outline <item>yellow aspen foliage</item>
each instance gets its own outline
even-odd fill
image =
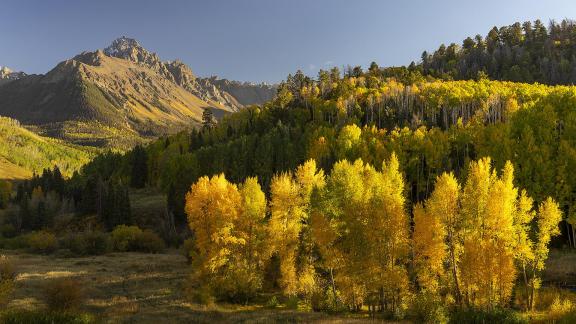
[[[336,154],[337,158],[342,159],[356,159],[359,152],[359,147],[361,143],[361,139],[362,131],[357,125],[354,124],[345,126],[341,129],[336,142]]]
[[[298,260],[299,269],[298,274],[298,288],[299,292],[308,295],[315,289],[315,273],[313,265],[314,260],[313,251],[314,245],[310,226],[311,198],[313,190],[318,190],[323,188],[325,184],[325,178],[323,170],[317,168],[315,159],[310,159],[296,169],[295,178],[299,188],[300,198],[303,213],[302,224],[300,235],[300,242]]]
[[[195,236],[195,246],[197,250],[197,261],[202,272],[215,273],[222,267],[227,264],[235,249],[234,245],[244,245],[246,240],[235,236],[234,224],[240,214],[241,197],[237,187],[226,180],[222,173],[211,178],[205,177],[200,178],[197,183],[193,184],[190,191],[186,196],[186,204],[185,209],[188,216],[189,225]]]
[[[552,198],[548,197],[538,208],[537,215],[537,223],[538,229],[537,238],[534,247],[534,251],[536,263],[536,269],[541,270],[544,268],[545,262],[548,256],[549,250],[548,245],[552,237],[560,234],[559,226],[558,225],[562,218],[562,214],[558,204]]]
[[[409,284],[405,266],[409,249],[408,217],[405,211],[404,184],[396,156],[392,155],[391,159],[383,165],[383,171],[379,172],[372,167],[358,160],[352,164],[345,160],[336,163],[323,191],[321,206],[314,210],[312,220],[314,237],[318,245],[328,245],[328,247],[319,247],[324,263],[331,275],[333,290],[339,289],[343,303],[356,310],[365,300],[369,294],[379,296],[381,305],[386,305],[391,311],[405,307]]]
[[[192,258],[195,271],[192,277],[195,284],[201,286],[195,290],[201,291],[205,288],[219,297],[245,299],[255,294],[262,286],[262,273],[265,257],[265,243],[266,233],[264,220],[266,215],[266,198],[256,178],[247,178],[239,190],[235,185],[228,182],[223,175],[216,175],[211,178],[203,177],[193,184],[190,191],[186,196],[186,210],[190,227],[194,234],[194,246]]]
[[[413,212],[414,220],[413,245],[414,255],[414,263],[419,287],[424,292],[429,292],[435,294],[439,293],[441,284],[445,281],[441,279],[445,276],[444,265],[447,255],[447,248],[445,243],[446,235],[446,231],[438,215],[427,213],[422,204],[417,204],[414,208]]]
[[[446,234],[448,272],[450,277],[449,284],[450,290],[457,303],[461,302],[460,271],[459,266],[462,249],[462,244],[461,233],[462,225],[459,202],[460,194],[460,186],[452,173],[444,173],[436,179],[434,191],[426,202],[426,213],[433,217],[437,217]]]
[[[279,284],[283,291],[288,295],[293,295],[297,293],[298,289],[298,285],[296,263],[296,255],[299,243],[299,237],[302,226],[302,221],[305,216],[305,211],[302,204],[302,199],[300,195],[300,188],[297,182],[293,180],[292,175],[288,173],[283,173],[272,178],[271,186],[271,201],[270,206],[271,216],[268,228],[271,252],[277,254],[280,260],[280,276]]]
[[[236,225],[240,238],[245,241],[244,248],[244,256],[250,270],[253,271],[261,267],[265,257],[264,252],[266,233],[264,220],[266,216],[266,210],[267,204],[265,195],[256,177],[251,177],[246,179],[240,188],[240,192],[242,201],[242,211]]]
[[[371,256],[368,261],[373,260],[377,262],[371,267],[371,281],[381,287],[369,287],[373,290],[377,289],[384,290],[385,296],[389,296],[385,302],[392,302],[392,311],[396,311],[396,308],[405,308],[409,285],[405,266],[410,247],[409,219],[405,209],[404,186],[404,180],[399,168],[399,162],[395,153],[392,154],[389,160],[383,162],[382,172],[374,175],[367,173],[365,182],[373,187],[368,186],[367,199],[368,204],[367,209],[369,218],[366,230],[368,234]],[[381,270],[374,271],[377,267]]]
[[[464,230],[466,236],[483,235],[477,231],[483,231],[486,218],[486,208],[489,197],[489,191],[496,175],[492,173],[491,164],[491,159],[488,157],[470,163],[467,179],[463,189],[462,198],[462,214]]]
[[[295,176],[297,182],[300,188],[300,192],[302,199],[302,203],[307,207],[310,203],[310,197],[312,193],[312,190],[316,188],[320,189],[324,187],[325,183],[325,178],[323,170],[317,168],[316,162],[314,159],[310,159],[296,169]]]
[[[517,191],[513,184],[513,168],[510,162],[506,162],[501,178],[494,180],[489,191],[489,198],[486,203],[486,214],[483,231],[477,241],[481,244],[485,261],[483,269],[484,275],[478,280],[481,288],[480,297],[483,298],[482,304],[495,305],[506,305],[510,297],[516,277],[516,269],[514,263],[514,248],[515,244],[514,235],[514,219],[516,215]]]
[[[549,197],[539,205],[537,213],[537,226],[538,230],[536,236],[536,240],[534,243],[534,258],[531,265],[532,274],[529,282],[530,288],[530,294],[527,302],[529,310],[533,308],[534,304],[536,290],[540,287],[541,281],[539,274],[544,269],[545,263],[548,257],[549,251],[548,245],[552,237],[560,234],[559,226],[558,225],[562,219],[562,213],[558,204],[551,198]]]
[[[533,244],[530,238],[530,224],[536,215],[533,210],[533,199],[527,195],[526,191],[522,190],[517,200],[516,213],[514,220],[514,229],[515,231],[514,236],[515,242],[514,247],[515,257],[520,263],[523,269],[525,267],[526,263],[534,258],[533,248]]]

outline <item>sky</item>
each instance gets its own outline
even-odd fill
[[[195,74],[201,76],[215,75],[232,80],[275,83],[299,69],[314,77],[320,68],[329,68],[333,66],[358,65],[367,66],[374,60],[381,66],[407,65],[412,61],[418,61],[423,50],[432,51],[442,43],[460,43],[464,38],[478,34],[485,36],[491,27],[509,25],[517,21],[541,19],[546,25],[550,19],[576,18],[576,0],[484,0],[480,1],[448,0],[400,0],[396,1],[378,0],[188,0],[0,0],[0,65],[28,73],[46,73],[58,63],[84,51],[91,51],[108,46],[116,37],[125,36],[137,39],[143,47],[158,54],[162,60],[180,59],[191,67]]]

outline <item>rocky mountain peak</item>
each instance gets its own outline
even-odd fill
[[[271,87],[257,86],[233,82],[215,77],[207,78],[200,78],[196,77],[188,65],[179,60],[167,61],[161,61],[157,54],[149,51],[142,47],[138,41],[134,39],[123,36],[111,42],[113,43],[103,50],[103,54],[109,57],[124,59],[139,64],[144,65],[170,81],[175,83],[196,96],[205,101],[216,102],[233,110],[239,110],[244,104],[262,103],[272,98],[275,93],[275,88]],[[85,54],[78,58],[78,60],[85,63],[94,65],[99,61],[99,57],[87,56]],[[232,92],[239,96],[237,99]]]
[[[104,53],[109,56],[116,57],[125,57],[129,56],[133,52],[147,52],[139,43],[137,40],[123,36],[122,37],[115,39],[112,44],[104,49]]]
[[[129,60],[133,62],[147,65],[151,67],[157,67],[161,62],[158,56],[154,53],[148,51],[140,45],[138,41],[134,39],[123,36],[111,42],[113,43],[104,49],[104,52],[107,56],[125,59]]]

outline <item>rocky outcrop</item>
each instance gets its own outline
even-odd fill
[[[276,95],[276,87],[263,84],[242,83],[214,77],[206,78],[199,78],[195,76],[189,66],[178,60],[162,62],[157,54],[149,52],[144,48],[134,39],[122,37],[113,41],[111,45],[104,49],[103,53],[108,56],[125,59],[144,66],[156,71],[164,76],[169,80],[177,84],[203,100],[216,102],[233,110],[236,111],[246,105],[257,104],[261,104],[270,100]]]
[[[0,85],[7,83],[11,81],[19,79],[26,76],[26,73],[22,72],[15,72],[5,66],[0,66]]]

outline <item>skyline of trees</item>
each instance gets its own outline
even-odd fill
[[[576,80],[576,63],[575,58],[576,24],[571,20],[565,19],[559,22],[550,21],[548,28],[540,20],[513,23],[511,26],[493,27],[485,37],[478,35],[464,39],[461,45],[454,43],[447,45],[441,44],[438,49],[431,53],[423,52],[419,66],[423,74],[439,78],[460,80],[477,79],[487,76],[492,79],[531,83],[536,82],[553,85],[560,84],[574,84]]]

